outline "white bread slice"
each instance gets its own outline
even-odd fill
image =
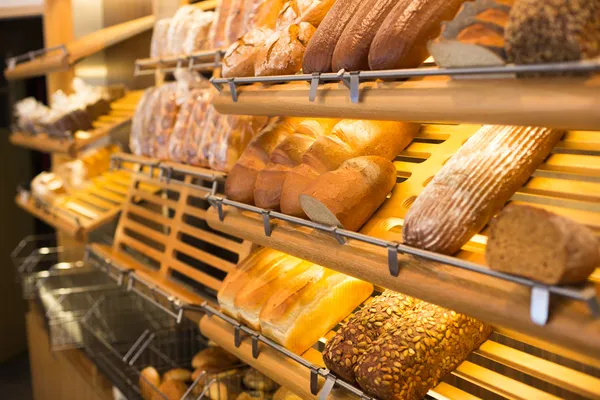
[[[308,349],[366,299],[373,292],[373,285],[369,283],[324,268],[316,265],[312,267],[288,282],[285,286],[272,295],[261,311],[260,316],[260,322],[262,333],[297,354],[301,354]]]

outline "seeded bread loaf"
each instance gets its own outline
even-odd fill
[[[571,220],[535,207],[511,204],[498,214],[491,224],[486,249],[486,262],[492,269],[529,278],[548,284],[570,284],[585,281],[600,263],[600,243],[593,232],[581,225]]]
[[[403,399],[417,400],[423,398],[427,392],[438,384],[441,378],[462,363],[470,353],[484,342],[491,332],[491,327],[469,317],[422,301],[413,309],[405,310],[400,318],[380,336],[358,360],[358,364],[355,369],[356,379],[360,386],[368,393],[381,399]]]
[[[405,311],[413,309],[419,301],[415,299],[396,292],[387,290],[366,304],[344,325],[339,329],[334,337],[326,343],[323,353],[323,359],[327,367],[338,376],[351,383],[355,382],[355,376],[354,369],[360,356],[366,352],[373,341],[396,324],[399,318],[401,318]]]
[[[500,126],[484,126],[471,137],[465,143],[438,172],[417,198],[405,217],[403,229],[403,239],[406,244],[423,249],[451,255],[456,252],[487,224],[494,214],[498,212],[550,153],[555,144],[560,140],[563,132],[544,128]]]

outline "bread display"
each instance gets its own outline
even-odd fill
[[[247,7],[251,5],[251,1],[241,0],[231,0],[230,11],[227,17],[225,25],[225,42],[228,44],[232,44],[247,32],[243,30],[245,28],[244,23],[245,18],[248,11]]]
[[[248,144],[246,149],[228,175],[225,185],[225,195],[232,200],[249,204],[254,204],[254,197],[255,183],[259,172],[265,167],[269,160],[270,155],[277,146],[288,136],[294,132],[300,120],[296,119],[285,118],[279,121],[273,122],[268,126]]]
[[[562,136],[562,132],[545,128],[498,126],[484,126],[468,139],[438,172],[417,198],[405,216],[402,234],[404,242],[409,245],[431,251],[447,254],[455,253],[486,225],[493,215],[500,210],[511,197],[527,180],[538,166],[550,153],[552,149]]]
[[[400,0],[389,13],[378,30],[372,41],[368,55],[368,65],[372,70],[411,68],[416,68],[428,57],[427,42],[436,37],[440,31],[440,23],[453,18],[461,5],[466,0]]]
[[[221,75],[226,78],[231,77],[239,77],[254,76],[255,72],[255,61],[260,48],[266,39],[273,31],[269,29],[261,28],[255,28],[250,31],[232,43],[227,50],[223,58]]]
[[[600,5],[597,1],[577,0],[517,0],[511,10],[505,33],[506,50],[509,62],[524,64],[571,61],[596,57],[600,54]]]
[[[335,336],[327,342],[323,352],[323,359],[327,367],[339,377],[350,383],[355,383],[355,367],[360,356],[364,355],[375,340],[396,325],[405,312],[413,309],[420,301],[393,291],[386,290],[371,301],[366,303],[337,331]]]
[[[262,28],[274,29],[280,12],[284,6],[285,0],[254,0],[248,14],[247,14],[245,23],[246,29],[255,27]]]
[[[341,120],[333,129],[330,135],[320,136],[304,155],[302,164],[292,169],[288,174],[282,190],[280,205],[282,212],[293,216],[304,217],[305,215],[300,204],[299,197],[318,176],[326,172],[335,170],[345,161],[354,157],[367,156],[379,156],[389,160],[393,159],[413,140],[421,125],[399,122],[359,120]]]
[[[399,3],[393,0],[367,0],[361,2],[361,4],[347,24],[339,38],[332,56],[332,67],[335,72],[343,68],[347,71],[369,70],[369,51],[373,40],[380,27],[391,10]]]
[[[317,27],[319,26],[326,16],[327,14],[336,2],[336,0],[296,0],[301,22],[305,22]]]
[[[328,72],[332,71],[332,59],[335,48],[343,31],[348,23],[352,18],[354,14],[361,4],[360,0],[337,0],[327,14],[309,42],[304,55],[302,64],[304,73],[323,72]]]
[[[460,67],[471,66],[504,65],[507,59],[505,48],[504,33],[513,0],[478,0],[474,1],[468,1],[464,3],[453,20],[442,22],[440,36],[428,44],[429,53],[433,56],[437,64],[443,67]]]
[[[470,353],[484,342],[491,332],[491,327],[469,317],[422,301],[413,309],[408,309],[403,312],[401,317],[380,336],[371,345],[358,359],[355,370],[356,380],[367,393],[381,399],[420,399],[448,373],[456,368]]]
[[[299,200],[304,213],[312,220],[330,226],[340,226],[348,230],[357,231],[371,216],[384,201],[396,183],[396,169],[392,162],[382,157],[374,156],[366,156],[353,158],[345,162],[337,170],[326,172],[308,186],[300,196]]]
[[[373,289],[372,284],[314,265],[309,269],[289,280],[286,285],[272,295],[260,311],[260,327],[263,334],[284,346],[294,353],[301,354],[318,341],[320,337],[329,331],[372,293]]]
[[[600,243],[593,232],[584,226],[573,221],[542,209],[528,206],[510,204],[491,221],[486,250],[486,262],[492,269],[528,278],[547,284],[570,284],[584,282],[600,263]]]
[[[257,76],[264,76],[294,74],[300,71],[302,64],[302,59],[307,45],[316,30],[311,24],[304,22],[298,24],[292,24],[287,27],[272,33],[261,45],[255,57],[254,64],[254,74]]]

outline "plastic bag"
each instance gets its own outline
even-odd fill
[[[182,50],[184,54],[190,54],[196,52],[205,48],[211,26],[215,16],[215,12],[204,12],[200,10],[196,10],[192,15],[184,41],[182,45]]]
[[[145,90],[140,100],[137,105],[135,113],[133,117],[132,122],[129,144],[129,147],[132,154],[138,155],[142,155],[142,144],[144,133],[147,128],[146,124],[148,120],[146,110],[157,88],[152,87]]]
[[[170,83],[162,86],[161,93],[154,108],[157,112],[154,114],[155,118],[155,124],[154,139],[151,143],[150,147],[151,151],[150,156],[163,160],[168,160],[168,142],[173,129],[179,108],[178,101],[178,87],[177,83]]]
[[[140,147],[141,151],[140,154],[144,156],[152,156],[154,143],[156,137],[156,133],[158,122],[161,102],[160,101],[161,97],[166,89],[167,85],[165,85],[155,89],[149,99],[143,112],[142,123],[143,128],[141,132],[140,140]]]
[[[187,160],[186,148],[188,143],[187,137],[188,133],[191,129],[190,127],[193,122],[195,109],[198,111],[206,107],[210,92],[206,89],[192,89],[188,94],[184,102],[180,108],[174,128],[170,138],[168,147],[169,157],[173,161],[185,163]]]
[[[186,35],[194,19],[194,14],[197,9],[194,7],[188,5],[180,7],[171,20],[167,34],[167,52],[165,55],[172,55],[176,56],[183,53],[183,42],[185,41]]]
[[[164,56],[169,51],[167,50],[168,44],[168,32],[171,20],[170,18],[166,18],[160,20],[155,23],[151,41],[151,45],[150,54],[151,58],[160,58]]]
[[[39,125],[41,120],[45,118],[50,111],[50,109],[43,104],[39,102],[32,97],[28,97],[15,104],[15,109],[14,114],[17,120],[16,124],[19,130],[33,134],[38,133],[40,130]]]
[[[188,159],[188,163],[198,166],[205,167],[209,167],[209,157],[210,145],[217,134],[217,130],[222,116],[214,108],[211,103],[206,109],[203,120],[199,123],[193,125],[193,133],[190,139],[191,146],[189,150]]]

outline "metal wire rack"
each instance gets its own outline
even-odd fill
[[[210,71],[220,66],[221,60],[225,53],[225,50],[211,50],[209,51],[203,51],[184,56],[150,59],[146,59],[136,60],[135,65],[134,76],[148,75],[152,74],[156,71],[165,72],[172,72],[178,69],[183,68],[196,71]]]
[[[241,394],[246,393],[252,399],[255,395],[269,397],[276,391],[279,386],[273,381],[254,369],[248,368],[243,369],[236,369],[213,375],[202,388],[198,400],[204,399],[219,400],[238,399]]]
[[[64,56],[68,56],[68,52],[66,46],[64,45],[60,45],[28,52],[23,54],[8,58],[6,61],[7,67],[9,70],[15,68],[17,64],[26,61],[33,61],[35,58],[42,57],[51,52],[56,51],[61,51]]]
[[[211,82],[220,93],[226,84],[229,89],[233,102],[237,102],[238,97],[237,86],[257,83],[268,84],[279,84],[293,82],[310,82],[309,100],[314,103],[319,85],[326,82],[341,82],[349,89],[349,93],[352,103],[359,103],[360,99],[359,86],[360,82],[380,80],[394,80],[423,77],[440,76],[475,78],[481,79],[481,76],[506,76],[510,77],[516,74],[546,73],[555,74],[573,73],[578,74],[596,72],[600,71],[600,58],[586,60],[526,65],[517,65],[513,64],[498,66],[449,68],[435,67],[428,67],[375,71],[354,71],[348,72],[343,69],[337,72],[271,76],[224,78],[212,78]]]

